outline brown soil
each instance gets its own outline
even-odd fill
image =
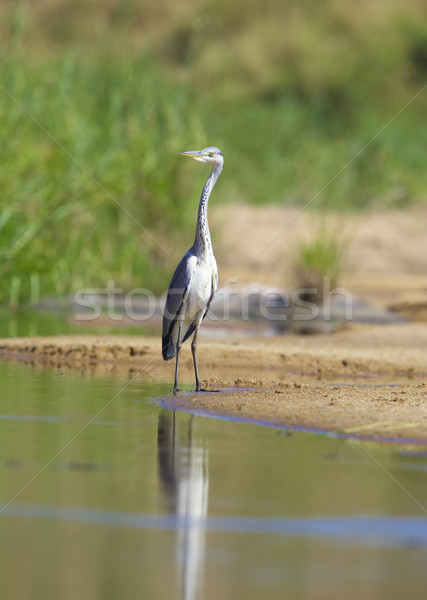
[[[201,374],[209,378],[203,385],[223,390],[213,394],[182,394],[170,398],[170,403],[187,408],[209,410],[214,412],[287,425],[329,429],[336,431],[349,430],[354,433],[427,440],[427,324],[375,326],[353,325],[332,335],[324,334],[309,337],[290,335],[268,339],[263,338],[217,342],[201,339],[199,345],[199,366]],[[162,361],[159,339],[112,336],[65,336],[48,338],[21,338],[0,340],[0,355],[3,359],[23,361],[36,366],[130,372],[162,381],[172,381],[174,364]],[[186,344],[182,350],[181,381],[191,384],[193,377],[190,348]]]

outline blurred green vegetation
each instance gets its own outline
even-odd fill
[[[294,252],[294,285],[297,290],[312,290],[306,293],[300,292],[300,298],[321,304],[324,299],[325,278],[327,278],[328,290],[332,290],[340,284],[347,252],[350,242],[348,232],[340,219],[329,213],[324,215],[313,223],[309,237],[300,240],[296,245]]]
[[[3,2],[0,8],[0,141],[2,149],[0,168],[0,301],[15,305],[28,300],[36,304],[40,296],[67,293],[81,287],[103,287],[109,278],[122,288],[147,287],[159,293],[166,285],[177,260],[192,242],[198,196],[208,172],[179,160],[177,152],[218,144],[225,154],[225,170],[215,194],[215,201],[282,202],[304,205],[311,200],[315,209],[346,210],[407,205],[425,198],[426,182],[427,113],[426,92],[420,94],[401,114],[397,115],[427,83],[427,5],[421,0],[383,0],[346,3],[336,0],[234,0],[192,0],[178,5],[170,0],[125,0],[121,2],[110,0],[40,0],[36,3]]]

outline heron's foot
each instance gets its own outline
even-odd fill
[[[182,391],[181,389],[175,386],[172,391],[173,391],[174,396],[175,395],[179,392]]]
[[[200,386],[194,391],[199,392],[203,392],[216,393],[222,391],[219,389],[211,389],[201,388]]]

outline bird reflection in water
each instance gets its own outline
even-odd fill
[[[169,511],[177,516],[176,554],[183,600],[191,600],[202,597],[203,574],[205,543],[205,526],[208,502],[208,449],[194,438],[194,415],[182,414],[178,420],[175,411],[161,411],[158,420],[158,466],[159,476]]]

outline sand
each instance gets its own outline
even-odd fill
[[[165,401],[170,406],[286,426],[303,427],[384,438],[411,439],[427,442],[427,323],[412,323],[401,325],[349,325],[337,333],[312,336],[283,335],[271,338],[233,339],[219,342],[204,338],[199,341],[199,367],[205,388],[221,390],[214,393],[184,393],[168,396]],[[172,382],[174,362],[164,363],[160,354],[160,339],[129,336],[73,336],[0,339],[0,359],[23,362],[37,367],[66,368],[130,374],[136,378],[149,377],[157,381]],[[183,348],[180,374],[183,387],[191,390],[193,375],[190,347],[187,343]]]

